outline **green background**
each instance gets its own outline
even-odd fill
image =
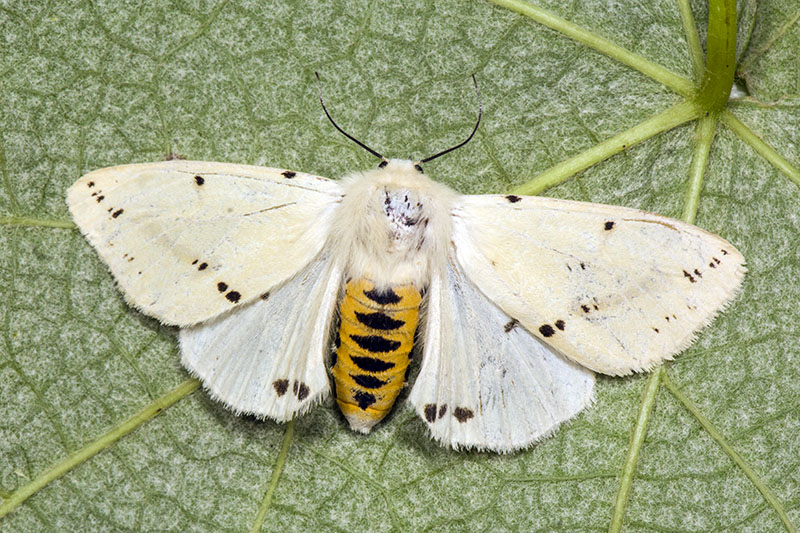
[[[137,531],[350,530],[701,531],[794,531],[800,520],[800,190],[800,8],[795,0],[739,2],[738,61],[716,68],[731,58],[730,17],[709,33],[707,5],[697,0],[681,15],[682,1],[535,1],[537,5],[640,56],[627,64],[608,56],[607,44],[585,45],[526,16],[486,2],[433,1],[369,2],[331,0],[322,2],[5,2],[0,5],[0,443],[0,528],[4,531]],[[168,155],[288,168],[337,178],[377,161],[332,129],[317,101],[313,71],[320,71],[329,109],[346,129],[388,157],[422,158],[464,139],[473,124],[476,107],[470,74],[477,74],[484,105],[484,122],[471,144],[426,166],[426,173],[464,193],[507,192],[544,173],[528,190],[559,181],[545,195],[635,207],[692,220],[702,227],[729,239],[747,258],[749,271],[742,293],[685,354],[654,375],[598,379],[596,404],[541,444],[509,456],[448,451],[433,443],[411,410],[399,409],[369,437],[350,433],[330,400],[290,426],[234,416],[199,391],[180,365],[175,332],[127,307],[102,262],[69,221],[63,191],[82,174],[107,165],[162,160]],[[703,103],[675,129],[646,125],[640,145],[600,143],[686,101]],[[692,35],[704,46],[723,56],[709,71],[735,72],[751,95],[728,103],[726,81],[707,81]],[[659,82],[638,68],[650,61],[672,72]],[[591,153],[588,171],[569,157]],[[71,455],[88,446],[84,463]],[[775,151],[764,150],[750,130]]]

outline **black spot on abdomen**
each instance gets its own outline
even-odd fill
[[[350,335],[350,338],[361,348],[373,353],[385,353],[397,350],[401,345],[401,341],[396,341],[375,335],[364,336],[358,335]]]
[[[376,288],[368,291],[364,291],[364,295],[375,303],[382,305],[396,304],[401,301],[401,297],[394,292],[391,288],[390,288],[385,291],[378,291]]]
[[[390,369],[394,367],[395,363],[375,358],[362,356],[351,356],[351,359],[356,366],[362,370],[370,372],[382,372]]]
[[[362,387],[370,389],[377,389],[382,387],[387,384],[387,382],[373,376],[365,374],[351,374],[351,378],[355,381],[355,383]]]
[[[405,325],[405,321],[401,320],[396,320],[382,312],[362,313],[356,311],[355,316],[360,323],[372,329],[385,330],[392,330],[397,329]]]

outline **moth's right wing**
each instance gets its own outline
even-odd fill
[[[434,438],[443,444],[456,448],[471,447],[504,453],[526,447],[550,434],[563,422],[573,417],[593,401],[594,373],[561,356],[525,329],[486,297],[467,277],[452,257],[445,271],[434,273],[427,294],[427,315],[424,333],[423,361],[409,399],[419,416],[427,423]]]
[[[257,299],[262,294],[298,273],[320,252],[327,238],[332,212],[341,199],[341,189],[337,183],[320,177],[289,171],[236,164],[174,160],[156,163],[127,165],[96,170],[80,178],[67,192],[67,202],[75,222],[110,268],[127,300],[135,307],[167,324],[185,326],[198,323]]]
[[[280,421],[287,421],[324,399],[329,390],[325,361],[329,343],[329,329],[342,281],[342,270],[332,259],[327,249],[300,273],[268,294],[230,313],[180,331],[182,362],[192,374],[200,377],[212,396],[236,412],[271,418]]]

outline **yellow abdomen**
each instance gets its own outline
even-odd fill
[[[384,292],[376,291],[373,283],[365,279],[347,281],[345,294],[340,303],[341,320],[332,372],[336,387],[337,403],[353,429],[365,433],[387,415],[404,385],[419,316],[421,297],[420,291],[412,285],[395,286]]]

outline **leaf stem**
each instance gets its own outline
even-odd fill
[[[64,229],[75,229],[76,225],[71,221],[65,221],[42,219],[29,217],[13,216],[0,216],[0,225],[10,225],[29,226],[46,227]]]
[[[649,423],[655,403],[656,397],[662,378],[665,374],[663,365],[653,372],[649,378],[642,398],[636,423],[631,439],[627,457],[624,466],[609,528],[609,533],[617,533],[621,530],[626,504],[628,500],[635,470],[644,441]]]
[[[257,533],[260,531],[267,512],[271,504],[272,498],[285,465],[291,443],[293,439],[294,431],[294,419],[287,423],[280,451],[274,467],[270,483],[264,498],[250,530],[251,533]]]
[[[698,103],[706,110],[712,112],[721,112],[726,108],[733,83],[736,66],[736,41],[737,23],[736,0],[709,0],[708,34],[706,46],[707,54],[705,65],[705,73],[697,99]]]
[[[671,129],[696,118],[700,115],[701,111],[692,101],[684,101],[589,149],[557,164],[540,174],[530,181],[515,188],[512,192],[516,194],[533,195],[564,181],[573,175],[584,170],[592,165],[660,133]]]
[[[793,182],[800,187],[800,169],[795,166],[764,141],[729,111],[725,110],[721,115],[721,121],[732,130],[743,140],[751,146],[755,151],[789,178]]]
[[[735,450],[727,441],[719,431],[682,392],[669,377],[666,373],[663,378],[664,385],[697,420],[701,425],[719,445],[735,464],[742,470],[768,503],[776,512],[787,531],[794,533],[797,531],[788,516],[782,505],[751,467]]]
[[[595,34],[548,11],[521,0],[490,0],[495,4],[528,17],[537,22],[602,53],[642,73],[672,90],[685,97],[693,97],[696,91],[694,84],[689,80],[653,62],[638,54],[631,52],[607,39]]]
[[[687,194],[682,215],[682,220],[689,223],[694,223],[698,209],[703,179],[708,161],[711,145],[715,136],[718,114],[709,114],[698,121],[695,147],[689,171],[689,178],[690,184]]]
[[[196,379],[188,379],[167,393],[151,402],[144,408],[123,422],[81,449],[69,455],[60,462],[52,466],[32,481],[16,490],[0,506],[0,518],[12,512],[28,498],[55,480],[113,444],[178,401],[195,391],[200,385],[200,381]]]
[[[705,68],[704,65],[705,60],[702,46],[699,37],[696,24],[688,0],[677,0],[685,35],[687,42],[689,55],[692,63],[694,78],[698,83],[703,77]]]

